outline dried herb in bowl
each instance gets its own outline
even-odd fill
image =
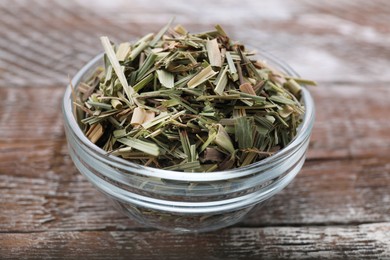
[[[301,84],[316,84],[312,81],[291,77],[267,65],[266,61],[257,60],[254,52],[247,50],[243,44],[232,42],[223,29],[218,25],[210,32],[191,34],[183,27],[179,25],[173,28],[167,25],[159,33],[146,35],[135,43],[125,42],[116,46],[111,43],[107,37],[100,37],[105,51],[104,58],[104,68],[97,69],[88,81],[81,83],[74,93],[77,118],[85,134],[91,141],[111,154],[124,158],[139,164],[168,170],[206,172],[235,168],[245,166],[269,156],[286,146],[295,136],[305,110],[300,100]]]

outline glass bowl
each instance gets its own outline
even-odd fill
[[[91,142],[84,134],[77,123],[72,112],[72,102],[71,87],[68,85],[63,100],[63,109],[64,123],[70,156],[79,171],[123,213],[147,226],[175,232],[202,232],[214,230],[229,226],[238,222],[256,205],[262,205],[270,198],[287,186],[295,177],[304,163],[314,120],[314,105],[311,95],[304,86],[302,90],[302,100],[306,109],[303,119],[296,136],[290,144],[270,157],[244,167],[230,170],[207,173],[194,172],[186,173],[158,169],[136,164],[118,157],[109,154]],[[93,59],[79,71],[72,80],[72,84],[76,89],[80,82],[87,80],[96,68],[103,64],[102,53]],[[290,67],[273,56],[263,51],[258,53],[259,58],[266,60],[268,64],[294,77],[298,76]]]

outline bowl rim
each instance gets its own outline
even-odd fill
[[[198,182],[217,181],[222,181],[244,177],[255,173],[260,167],[265,167],[271,163],[286,156],[300,145],[311,133],[315,117],[315,110],[313,98],[305,86],[302,87],[302,100],[305,107],[305,111],[302,122],[299,127],[296,135],[288,145],[276,153],[262,160],[258,161],[246,166],[223,171],[205,172],[182,172],[155,168],[138,164],[116,156],[107,153],[106,151],[94,144],[84,135],[73,114],[72,103],[72,85],[76,88],[85,74],[89,73],[92,68],[102,59],[104,53],[100,53],[92,59],[80,69],[72,79],[70,84],[67,85],[62,102],[62,107],[65,123],[76,137],[77,137],[84,146],[102,158],[110,161],[110,164],[125,171],[136,171],[137,174],[147,177],[166,179],[180,181],[194,181]],[[255,54],[276,65],[284,72],[291,76],[298,77],[300,76],[287,64],[265,50],[257,49],[259,53]],[[127,172],[122,174],[130,175]]]

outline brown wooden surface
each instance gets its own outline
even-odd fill
[[[307,1],[303,0],[231,1],[124,1],[57,1],[2,0],[0,6],[0,259],[46,258],[129,259],[254,259],[267,258],[390,259],[390,15],[390,1]],[[78,173],[68,155],[62,122],[60,103],[69,74],[73,76],[82,65],[101,50],[98,36],[107,35],[116,41],[134,39],[147,32],[156,31],[172,17],[192,31],[208,30],[216,23],[222,24],[233,37],[251,45],[265,49],[282,58],[304,76],[319,81],[319,87],[311,89],[316,103],[316,120],[307,161],[295,181],[262,208],[256,209],[238,225],[215,232],[195,235],[178,235],[147,228],[117,213],[97,191]]]

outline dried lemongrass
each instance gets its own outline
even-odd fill
[[[238,80],[238,75],[237,70],[232,57],[230,52],[226,52],[226,54],[225,54],[229,69],[229,73],[231,77],[234,82]]]
[[[174,31],[179,34],[181,35],[185,35],[189,32],[181,25],[177,25],[174,27]]]
[[[235,149],[230,137],[226,130],[223,126],[219,124],[218,127],[217,134],[214,141],[217,145],[231,154],[231,156],[234,156],[235,152]]]
[[[111,106],[115,109],[120,109],[124,106],[123,105],[120,100],[115,99],[111,99]]]
[[[146,110],[145,113],[144,119],[142,123],[143,124],[145,124],[152,121],[155,117],[155,113],[154,111],[150,111]]]
[[[158,78],[162,86],[166,87],[167,88],[173,88],[174,86],[174,75],[171,73],[164,70],[157,70],[156,73],[157,71]]]
[[[245,117],[241,116],[243,117],[240,117],[236,118],[235,127],[235,137],[238,144],[239,149],[243,149],[252,148],[253,146],[253,127],[254,125],[253,118]]]
[[[146,116],[146,112],[144,108],[136,107],[133,112],[133,113],[130,124],[133,126],[137,126],[142,124],[144,121]]]
[[[119,62],[120,61],[124,61],[128,56],[131,50],[131,46],[129,42],[125,42],[120,44],[116,52],[116,56]]]
[[[300,94],[302,87],[293,79],[288,79],[286,83],[284,83],[284,86],[289,89],[289,90],[294,96],[298,96]]]
[[[206,81],[218,73],[214,71],[211,66],[208,66],[202,70],[187,83],[189,89],[190,88],[194,88],[198,86]]]
[[[249,83],[244,83],[240,85],[239,88],[242,92],[249,94],[253,96],[256,96],[256,92],[254,90],[253,86]]]
[[[158,146],[156,144],[129,137],[125,137],[127,138],[121,138],[117,140],[119,142],[126,145],[131,148],[133,148],[150,155],[152,156],[156,156],[160,155],[160,150]]]
[[[103,133],[103,128],[101,124],[97,123],[92,125],[91,126],[87,132],[86,133],[87,138],[90,139],[92,143],[95,143],[102,137]]]
[[[208,40],[206,43],[206,47],[210,63],[211,66],[220,67],[222,66],[222,57],[220,48],[219,48],[217,39],[212,39],[214,40]]]
[[[228,66],[225,66],[225,69],[221,70],[219,75],[217,79],[216,80],[216,86],[214,90],[214,92],[218,94],[219,95],[223,95],[223,94],[228,82],[227,72],[228,70]]]
[[[132,102],[133,104],[133,96],[134,91],[130,85],[129,87],[129,85],[121,67],[114,51],[108,38],[108,37],[103,36],[102,38],[101,36],[101,41],[106,54],[121,84],[131,104]]]
[[[273,154],[287,145],[295,137],[305,109],[300,102],[302,85],[315,85],[314,81],[291,77],[268,65],[266,61],[256,60],[252,52],[246,50],[245,46],[231,41],[221,26],[217,25],[213,31],[191,35],[181,24],[170,29],[171,22],[155,34],[148,34],[134,43],[124,42],[115,47],[106,36],[100,38],[105,51],[104,60],[104,68],[98,68],[86,82],[80,83],[74,91],[74,107],[77,112],[79,124],[88,138],[112,155],[118,156],[142,165],[177,171],[197,171],[208,172],[246,166]]]

